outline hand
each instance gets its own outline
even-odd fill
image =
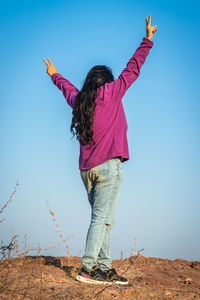
[[[151,16],[149,16],[149,20],[146,16],[146,35],[148,39],[152,40],[155,30],[156,32],[157,30],[156,26],[158,25],[151,26]]]
[[[49,58],[48,59],[49,63],[44,59],[43,59],[47,66],[46,70],[48,71],[46,71],[49,76],[51,76],[55,73],[58,73],[57,69],[56,69]]]

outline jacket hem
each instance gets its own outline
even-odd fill
[[[124,155],[124,156],[121,154],[114,154],[108,157],[102,161],[96,164],[89,167],[84,168],[79,166],[79,170],[82,171],[86,171],[98,166],[113,158],[118,156],[122,156],[123,160],[122,163],[128,160],[129,160],[129,156]]]

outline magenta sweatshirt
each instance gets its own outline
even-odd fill
[[[96,105],[93,124],[93,138],[95,142],[95,146],[83,145],[80,141],[79,170],[87,170],[92,168],[105,162],[113,157],[122,156],[123,162],[129,160],[129,153],[127,137],[127,131],[128,127],[122,103],[122,98],[127,90],[138,77],[140,73],[140,70],[146,59],[153,45],[153,41],[149,40],[148,38],[144,37],[142,42],[128,62],[126,67],[116,80],[99,87],[97,90]],[[70,81],[66,79],[59,73],[54,73],[51,77],[54,83],[62,92],[67,102],[71,107],[73,109],[74,100],[79,91]]]

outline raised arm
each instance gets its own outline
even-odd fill
[[[140,73],[140,70],[146,59],[150,51],[150,50],[153,46],[153,41],[151,40],[153,36],[154,31],[157,31],[156,26],[151,26],[151,17],[150,15],[149,20],[146,17],[147,25],[147,37],[144,37],[142,42],[128,62],[126,67],[121,73],[116,80],[108,84],[107,85],[107,86],[111,93],[114,98],[117,99],[118,97],[122,98],[127,90],[138,77]]]
[[[48,62],[44,59],[43,59],[47,66],[47,73],[51,78],[53,82],[62,92],[68,104],[73,108],[75,98],[79,91],[72,83],[61,75],[54,66],[49,58],[48,59],[49,62]]]
[[[54,73],[51,77],[51,78],[53,82],[62,92],[68,104],[73,108],[74,104],[74,101],[76,96],[79,92],[79,91],[70,81],[65,78],[59,73]]]
[[[116,93],[120,94],[122,98],[127,90],[138,77],[140,73],[140,70],[145,61],[147,56],[148,56],[150,49],[153,45],[153,42],[148,39],[149,38],[144,37],[142,42],[135,52],[134,54],[128,62],[126,67],[115,81],[114,83],[113,92]]]

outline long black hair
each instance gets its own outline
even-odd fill
[[[96,104],[97,88],[107,83],[111,83],[114,79],[111,68],[104,65],[96,65],[89,71],[87,75],[81,90],[77,95],[75,99],[73,110],[73,115],[70,129],[74,138],[75,134],[77,139],[84,145],[89,144],[95,144],[93,137],[93,120]]]

